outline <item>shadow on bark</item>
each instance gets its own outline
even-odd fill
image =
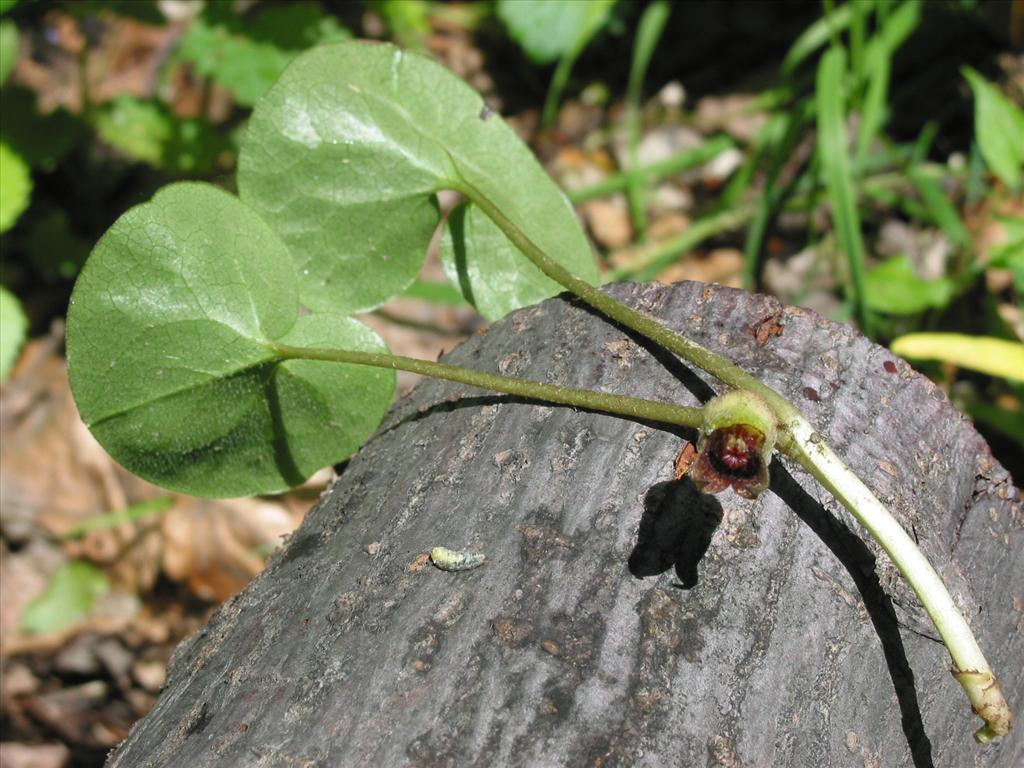
[[[659,574],[674,566],[682,588],[691,590],[698,582],[698,565],[709,548],[714,532],[723,519],[722,507],[715,497],[700,493],[687,477],[682,480],[658,483],[651,487],[646,494],[635,547],[628,560],[629,571],[636,577],[641,578]]]
[[[914,679],[899,630],[899,624],[892,601],[882,587],[875,570],[875,557],[859,537],[807,493],[779,462],[774,461],[771,488],[826,545],[848,571],[861,595],[882,647],[901,713],[901,723],[916,768],[934,768],[931,743],[925,732]],[[635,547],[628,560],[629,571],[638,578],[661,574],[673,566],[682,588],[691,590],[698,582],[698,566],[709,548],[714,532],[723,519],[722,507],[714,496],[699,493],[688,478],[655,484],[647,492]]]
[[[305,479],[305,475],[298,467],[288,442],[288,435],[284,423],[279,389],[282,385],[281,378],[286,375],[283,366],[273,365],[265,368],[264,388],[270,412],[274,438],[275,458],[278,470],[289,485],[294,486],[301,484]]]
[[[770,489],[792,509],[797,515],[822,541],[838,559],[853,579],[880,641],[901,713],[901,724],[909,746],[915,768],[934,768],[931,743],[924,729],[921,711],[915,687],[915,680],[900,633],[898,620],[892,600],[882,587],[875,569],[875,557],[862,539],[805,491],[777,459],[772,465]]]

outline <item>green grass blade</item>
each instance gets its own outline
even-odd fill
[[[861,119],[857,137],[856,166],[861,171],[871,141],[884,126],[888,110],[887,104],[893,57],[896,51],[917,27],[921,19],[921,0],[908,0],[901,3],[891,12],[889,2],[878,2],[875,7],[878,19],[878,31],[866,45],[863,67],[857,71],[856,83],[867,82],[867,89],[861,104]]]
[[[961,218],[940,187],[935,180],[917,168],[912,168],[909,172],[909,177],[917,190],[933,222],[941,228],[953,244],[962,247],[968,245],[970,237]]]
[[[759,266],[761,249],[768,224],[772,217],[800,185],[809,186],[806,172],[798,174],[783,185],[779,187],[779,175],[813,119],[813,102],[805,101],[792,108],[790,112],[778,114],[765,127],[764,142],[766,151],[771,156],[764,192],[758,200],[756,213],[746,235],[744,249],[743,286],[749,290],[755,287]]]
[[[646,224],[645,177],[634,172],[638,164],[638,147],[640,139],[640,118],[643,83],[652,57],[671,11],[671,7],[667,0],[657,0],[645,8],[637,29],[627,91],[626,118],[630,174],[628,178],[627,197],[636,238],[642,242],[645,238]]]
[[[588,0],[587,12],[579,29],[579,33],[572,47],[560,57],[549,87],[542,114],[542,125],[546,130],[554,124],[561,98],[567,84],[573,65],[592,38],[605,24],[616,0]]]
[[[603,276],[603,282],[608,283],[626,279],[645,281],[653,279],[671,263],[706,240],[728,230],[740,227],[749,221],[754,211],[753,206],[743,206],[697,219],[684,231],[674,237],[653,245],[626,267],[611,270]]]
[[[780,69],[784,75],[791,74],[799,65],[816,51],[829,41],[831,35],[839,32],[848,27],[851,21],[852,13],[851,4],[847,3],[828,16],[822,18],[813,23],[799,36],[785,56]]]
[[[883,14],[883,10],[889,6],[886,2],[878,5],[880,27],[878,35],[891,56],[916,29],[920,23],[922,12],[922,0],[907,0],[902,3],[891,14]]]
[[[840,48],[832,48],[823,55],[818,70],[816,94],[818,122],[818,153],[833,211],[833,216],[840,243],[846,257],[852,283],[850,297],[853,303],[855,314],[864,332],[870,336],[871,321],[865,301],[864,274],[864,248],[848,156],[843,93],[843,81],[845,70],[845,52]]]
[[[862,1],[847,3],[851,9],[851,18],[849,30],[849,43],[851,63],[851,71],[856,82],[862,82],[864,78],[866,36],[867,32],[867,21],[872,8],[872,3]]]
[[[856,167],[861,170],[871,142],[881,129],[886,121],[888,88],[891,75],[891,54],[881,43],[878,37],[870,42],[866,55],[866,69],[868,81],[867,90],[862,103],[861,116],[856,143]]]
[[[770,164],[764,191],[758,200],[756,212],[746,234],[744,246],[744,263],[742,279],[742,285],[750,291],[755,285],[761,247],[769,219],[781,197],[780,191],[775,187],[780,169],[792,148],[793,138],[794,112],[787,112],[776,115],[766,124],[757,138],[760,146],[756,148],[759,153],[767,153]]]
[[[93,531],[108,529],[127,522],[135,522],[164,512],[173,505],[173,496],[162,496],[153,499],[134,504],[122,510],[118,510],[102,514],[89,518],[66,531],[62,534],[62,538],[69,539],[79,538]]]
[[[709,138],[705,143],[695,148],[683,150],[658,162],[637,169],[632,173],[647,180],[657,181],[698,166],[712,159],[725,150],[735,146],[735,142],[726,135],[718,135]],[[593,199],[607,196],[627,189],[631,172],[620,172],[612,175],[593,185],[576,190],[567,193],[571,202],[577,204]]]
[[[542,127],[547,130],[553,126],[556,118],[560,101],[576,58],[576,52],[569,52],[560,58],[551,79],[542,111]]]

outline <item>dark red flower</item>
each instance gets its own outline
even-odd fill
[[[747,498],[755,498],[767,488],[769,481],[768,466],[771,460],[776,438],[775,414],[760,397],[750,392],[736,390],[714,398],[705,405],[703,424],[697,448],[698,456],[689,468],[689,476],[700,490],[710,493],[717,493],[731,487],[739,494]]]
[[[699,489],[708,493],[717,493],[731,487],[739,494],[747,498],[755,498],[768,487],[769,479],[767,462],[763,454],[765,436],[761,431],[747,424],[738,424],[714,430],[701,438],[698,444],[699,456],[690,469],[690,477]]]

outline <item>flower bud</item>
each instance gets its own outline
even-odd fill
[[[688,474],[699,490],[709,493],[717,493],[731,487],[743,497],[754,499],[770,484],[768,470],[777,437],[776,418],[770,407],[757,395],[748,391],[736,390],[714,398],[705,405],[703,422],[698,443],[698,455]]]

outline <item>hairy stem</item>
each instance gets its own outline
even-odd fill
[[[639,313],[583,281],[550,258],[517,227],[491,200],[470,184],[463,181],[458,189],[479,206],[532,263],[548,276],[611,319],[631,329],[708,372],[733,388],[751,391],[767,402],[778,420],[778,449],[796,460],[843,503],[885,550],[924,605],[949,651],[955,665],[954,675],[964,688],[975,712],[987,723],[974,734],[981,744],[1010,731],[1013,716],[999,685],[970,628],[953,601],[941,579],[901,525],[863,483],[825,443],[799,411],[780,394],[723,357],[669,329],[654,318]]]
[[[667,349],[694,363],[731,386],[758,391],[774,392],[737,366],[668,328],[654,318],[642,314],[625,305],[574,275],[552,259],[520,230],[491,200],[468,182],[462,181],[456,188],[484,211],[523,254],[545,274],[609,318],[639,333]]]
[[[407,371],[427,376],[454,381],[476,387],[542,401],[662,423],[698,428],[702,421],[703,408],[682,406],[626,396],[524,380],[472,370],[458,366],[387,354],[338,349],[298,347],[273,343],[270,347],[284,359],[303,359],[363,365]]]

